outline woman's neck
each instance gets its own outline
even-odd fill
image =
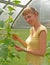
[[[35,27],[35,30],[37,30],[41,24],[38,22],[37,22],[34,27]]]

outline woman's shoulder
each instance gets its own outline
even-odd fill
[[[39,28],[38,32],[39,30],[39,32],[44,31],[47,33],[47,28],[43,25],[42,24]]]

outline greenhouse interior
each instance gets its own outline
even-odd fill
[[[0,0],[0,65],[15,65],[13,64],[18,65],[28,65],[26,59],[25,60],[26,53],[25,52],[21,52],[15,51],[17,50],[13,47],[16,45],[21,46],[23,49],[23,46],[17,41],[16,41],[12,38],[13,36],[12,35],[14,34],[20,37],[25,40],[26,40],[26,39],[29,35],[30,34],[29,31],[31,26],[27,23],[22,14],[23,10],[28,7],[32,7],[36,9],[37,9],[37,10],[39,13],[39,17],[40,23],[46,27],[47,29],[47,39],[46,50],[46,54],[44,58],[44,65],[50,65],[50,0]],[[16,40],[16,37],[15,38]]]

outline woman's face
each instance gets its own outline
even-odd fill
[[[24,17],[27,22],[32,26],[34,26],[36,18],[36,15],[32,13],[30,13],[24,16]]]

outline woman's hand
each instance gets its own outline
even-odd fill
[[[15,49],[18,51],[23,51],[24,49],[16,45],[15,44]]]
[[[20,47],[16,45],[15,44],[15,49],[18,51],[22,51],[27,52],[26,48]]]
[[[18,42],[19,38],[16,34],[13,34],[12,37],[15,41],[17,40]]]
[[[20,42],[24,47],[28,47],[27,46],[26,42],[17,35],[16,34],[12,34],[12,38],[16,41]]]

